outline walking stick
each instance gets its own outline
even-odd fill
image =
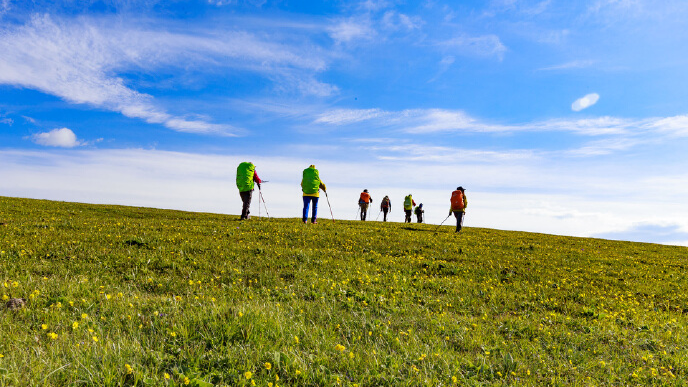
[[[435,233],[443,223],[450,217],[451,217],[452,213],[451,213],[446,217],[448,218],[446,218],[440,223],[435,230]]]
[[[379,211],[377,218],[376,216],[376,221],[378,221],[379,217],[382,212],[382,210],[380,210],[380,213]]]
[[[329,198],[326,191],[323,192],[325,193],[328,204],[329,210],[330,208],[331,215],[333,222],[334,224],[335,222],[332,211],[331,206],[329,200]]]
[[[268,218],[270,218],[269,212],[265,203],[264,198],[263,198],[261,189],[259,187],[259,194],[261,201],[262,199],[263,204],[265,207]],[[259,204],[259,213],[260,211],[260,202]]]

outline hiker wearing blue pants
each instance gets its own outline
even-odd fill
[[[308,210],[312,201],[313,207],[311,221],[313,224],[317,224],[317,207],[319,196],[319,190],[321,189],[326,192],[326,187],[319,177],[319,171],[312,165],[303,170],[303,176],[301,184],[303,195],[303,214],[302,219],[303,223],[307,223],[308,215]]]

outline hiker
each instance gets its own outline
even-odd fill
[[[249,212],[252,197],[252,193],[254,189],[254,183],[257,183],[259,190],[262,182],[257,174],[255,165],[250,162],[241,162],[237,168],[236,177],[236,183],[243,205],[240,220],[245,220],[249,219],[250,210]]]
[[[456,231],[457,233],[461,231],[462,227],[463,219],[467,205],[467,199],[465,195],[465,189],[459,185],[456,190],[452,192],[451,201],[451,207],[449,215],[453,213],[457,220]]]
[[[385,196],[382,200],[381,202],[380,209],[383,213],[383,221],[386,222],[387,220],[387,216],[388,212],[391,212],[391,202],[388,196]]]
[[[411,223],[412,210],[416,205],[415,201],[413,199],[411,194],[410,194],[405,197],[404,201],[405,223]]]
[[[311,220],[312,224],[317,224],[317,208],[319,196],[319,189],[326,191],[326,187],[319,177],[319,172],[314,165],[310,165],[309,167],[303,170],[303,175],[301,184],[303,195],[303,213],[302,220],[305,225],[307,223],[309,207],[312,202],[313,207]]]
[[[423,208],[423,204],[421,203],[415,210],[415,214],[417,218],[417,223],[423,223],[423,216],[424,212]]]
[[[360,196],[358,203],[360,208],[360,215],[361,221],[365,221],[367,216],[367,212],[369,204],[373,202],[373,200],[369,193],[367,189],[364,189]]]

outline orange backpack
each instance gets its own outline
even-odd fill
[[[368,203],[369,203],[370,197],[369,193],[365,192],[362,192],[360,195],[360,197],[359,202]]]
[[[451,208],[453,211],[457,211],[461,210],[465,208],[464,197],[463,191],[457,190],[453,192],[451,198]]]

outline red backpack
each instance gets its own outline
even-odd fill
[[[464,193],[460,190],[455,190],[457,191],[453,191],[451,198],[451,208],[453,211],[457,211],[461,210],[465,208],[464,197]]]

